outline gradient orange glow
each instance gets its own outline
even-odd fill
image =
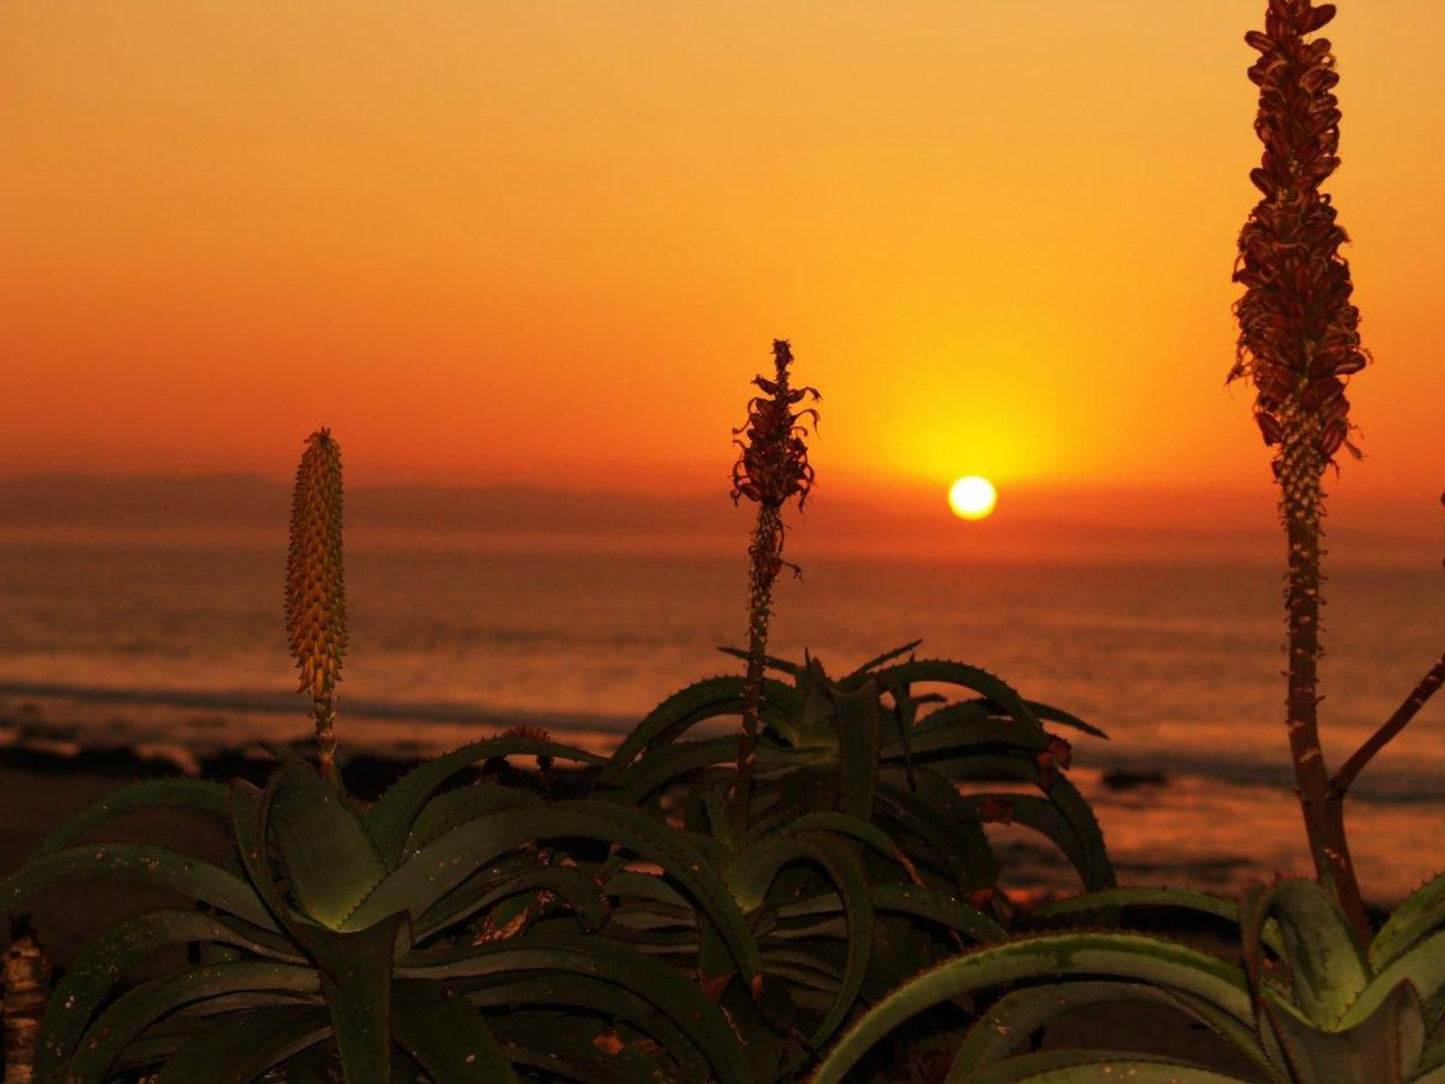
[[[331,425],[355,481],[522,482],[649,491],[725,489],[731,429],[774,335],[792,338],[798,379],[823,389],[823,425],[813,453],[823,491],[925,485],[934,496],[962,473],[1014,486],[1255,489],[1269,479],[1245,390],[1223,388],[1233,351],[1233,241],[1255,196],[1246,175],[1258,158],[1243,33],[1261,20],[1264,1],[1039,0],[548,2],[318,0],[314,3],[56,0],[0,6],[0,365],[0,474],[249,471],[284,478],[306,432]],[[1445,339],[1445,80],[1437,61],[1445,8],[1431,0],[1345,0],[1330,33],[1341,61],[1345,166],[1331,187],[1348,231],[1366,342],[1377,361],[1351,388],[1369,462],[1344,468],[1341,492],[1434,495],[1445,481],[1445,372],[1437,345]]]

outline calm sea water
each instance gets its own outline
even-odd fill
[[[1261,564],[954,564],[810,557],[805,580],[781,585],[772,644],[775,653],[797,656],[807,649],[837,672],[908,639],[924,638],[919,655],[958,658],[1001,674],[1025,695],[1064,707],[1109,730],[1111,742],[1076,742],[1077,777],[1093,797],[1125,877],[1231,885],[1246,875],[1303,869],[1284,756],[1278,568]],[[613,553],[396,540],[351,546],[347,570],[352,642],[342,685],[343,740],[352,747],[437,749],[529,720],[604,745],[668,693],[693,679],[735,668],[716,647],[742,641],[744,570],[738,557]],[[270,541],[216,535],[176,540],[0,539],[0,700],[11,720],[29,702],[32,720],[60,705],[81,742],[113,744],[161,740],[199,748],[305,734],[304,704],[294,694],[280,613],[281,558]],[[1338,569],[1329,582],[1323,716],[1334,761],[1384,719],[1439,652],[1445,633],[1445,581],[1438,569]],[[1352,805],[1360,865],[1377,898],[1396,897],[1435,868],[1445,817],[1445,702],[1443,697],[1362,777]],[[1164,770],[1168,785],[1118,793],[1099,787],[1100,772],[1119,768]]]

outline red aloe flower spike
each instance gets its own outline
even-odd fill
[[[1245,42],[1260,54],[1247,73],[1260,90],[1255,130],[1264,147],[1261,163],[1250,178],[1262,194],[1240,233],[1234,280],[1246,288],[1235,307],[1240,330],[1231,380],[1248,376],[1256,389],[1255,416],[1265,443],[1275,449],[1273,467],[1280,489],[1280,509],[1288,539],[1288,691],[1286,719],[1299,796],[1318,878],[1332,889],[1358,929],[1367,936],[1368,925],[1344,831],[1342,808],[1332,792],[1317,726],[1317,664],[1320,653],[1321,521],[1324,509],[1323,474],[1341,447],[1359,456],[1350,439],[1346,382],[1370,360],[1361,344],[1349,265],[1340,252],[1348,239],[1329,197],[1319,189],[1339,165],[1340,111],[1333,91],[1339,80],[1328,39],[1305,40],[1333,18],[1335,6],[1303,0],[1268,0],[1265,30],[1247,33]]]
[[[732,472],[732,500],[746,497],[759,505],[749,548],[749,649],[743,696],[743,725],[731,802],[732,823],[739,841],[746,827],[766,659],[766,646],[774,583],[783,566],[790,567],[796,576],[801,570],[783,560],[784,526],[780,511],[795,496],[801,509],[813,487],[814,473],[807,456],[808,422],[816,429],[818,414],[813,407],[794,408],[808,399],[819,400],[819,393],[811,387],[792,388],[787,370],[793,359],[788,340],[773,340],[775,375],[773,381],[759,375],[752,382],[766,394],[749,400],[747,423],[734,431],[734,443],[742,450]]]

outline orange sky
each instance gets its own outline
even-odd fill
[[[942,484],[959,473],[984,473],[1009,486],[1258,490],[1269,478],[1244,387],[1222,387],[1233,354],[1233,243],[1255,194],[1246,177],[1258,155],[1243,33],[1262,21],[1263,0],[902,0],[668,0],[474,0],[199,3],[195,0],[16,0],[0,10],[0,477],[60,469],[110,473],[250,471],[286,477],[310,428],[329,423],[345,448],[350,481],[532,482],[586,488],[703,490],[725,484],[731,428],[775,334],[793,338],[800,379],[823,388],[824,422],[813,456],[826,492]],[[1445,10],[1436,0],[1345,0],[1330,33],[1341,61],[1345,167],[1331,185],[1348,231],[1366,342],[1378,361],[1351,386],[1368,462],[1346,465],[1340,492],[1433,498],[1445,484],[1445,326],[1445,77],[1437,63]]]

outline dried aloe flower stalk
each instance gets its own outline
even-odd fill
[[[1318,876],[1333,889],[1357,925],[1364,925],[1365,915],[1347,845],[1339,802],[1333,799],[1317,726],[1317,664],[1320,653],[1321,520],[1324,513],[1323,474],[1342,446],[1352,453],[1346,383],[1369,359],[1361,344],[1349,265],[1339,251],[1348,239],[1321,184],[1338,168],[1340,110],[1333,89],[1339,80],[1328,39],[1306,39],[1335,16],[1334,5],[1315,6],[1308,0],[1269,0],[1265,31],[1246,34],[1246,42],[1260,53],[1248,76],[1261,89],[1255,129],[1265,147],[1261,165],[1250,177],[1263,195],[1241,231],[1235,278],[1247,290],[1235,307],[1240,327],[1237,357],[1229,379],[1248,377],[1256,388],[1255,416],[1267,444],[1277,449],[1274,464],[1288,544],[1288,728],[1297,784]]]
[[[773,381],[758,375],[753,382],[764,394],[749,401],[746,426],[734,431],[735,442],[742,451],[732,473],[734,503],[744,496],[759,505],[749,547],[749,649],[743,697],[743,730],[741,734],[732,808],[735,827],[740,831],[746,823],[759,722],[773,584],[784,566],[799,570],[782,559],[785,527],[780,512],[796,496],[801,511],[812,488],[814,477],[805,441],[808,421],[816,428],[818,416],[815,408],[794,409],[806,400],[821,398],[812,387],[792,388],[787,370],[793,359],[788,340],[773,340],[775,375]]]
[[[343,501],[340,450],[327,428],[321,428],[306,439],[307,448],[298,467],[293,495],[286,583],[286,613],[290,645],[300,672],[298,691],[311,691],[321,772],[329,777],[336,777],[333,701],[348,640],[343,575],[342,520]]]

